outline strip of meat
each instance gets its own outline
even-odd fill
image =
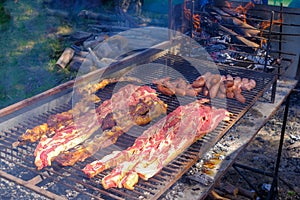
[[[35,151],[35,157],[36,155],[35,163],[38,169],[41,169],[46,166],[51,165],[52,160],[59,155],[59,154],[72,148],[83,142],[91,136],[96,130],[100,128],[112,112],[117,124],[118,124],[122,127],[124,122],[123,118],[128,115],[129,110],[137,105],[142,102],[151,102],[152,100],[158,102],[160,101],[157,96],[156,91],[147,86],[138,86],[130,84],[122,88],[116,93],[112,95],[111,99],[104,101],[96,110],[96,114],[91,111],[79,117],[76,121],[61,129],[57,131],[54,136],[50,138],[45,135],[42,137]],[[120,131],[113,131],[111,137],[111,138],[116,137],[120,134]],[[108,138],[104,135],[109,132],[105,132],[103,137],[106,139]],[[161,102],[164,106],[164,110],[166,110],[166,105]],[[125,123],[134,123],[133,118],[130,122]]]
[[[167,106],[162,101],[157,98],[153,99],[146,101],[140,100],[142,101],[135,106],[130,108],[128,113],[122,116],[122,118],[116,119],[115,118],[117,125],[108,130],[105,130],[100,136],[96,137],[87,143],[85,143],[79,147],[76,148],[76,150],[67,151],[60,154],[55,160],[64,166],[68,166],[73,165],[78,161],[83,161],[94,154],[99,150],[108,146],[115,143],[119,136],[125,132],[127,132],[132,126],[137,125],[144,125],[148,123],[162,114],[166,114],[166,110]]]
[[[15,142],[11,145],[14,147],[22,145],[26,143],[27,142],[33,142],[31,143],[38,141],[43,135],[47,135],[47,137],[51,137],[51,135],[55,134],[55,131],[66,126],[72,122],[73,120],[73,116],[79,116],[88,111],[89,107],[88,108],[89,103],[96,103],[100,101],[100,98],[95,95],[91,95],[84,98],[79,102],[75,104],[75,106],[71,109],[67,111],[53,115],[49,116],[47,123],[44,123],[35,127],[31,129],[27,129],[18,139],[19,140]]]
[[[31,129],[27,129],[18,139],[18,141],[14,142],[11,146],[15,147],[23,145],[27,142],[35,142],[39,140],[43,135],[47,134],[48,137],[51,137],[52,134],[55,134],[55,131],[67,125],[72,122],[74,116],[78,116],[88,111],[90,102],[96,103],[100,101],[100,98],[92,94],[97,91],[104,88],[109,84],[115,83],[120,81],[141,82],[141,80],[137,78],[133,77],[122,77],[120,78],[116,78],[104,79],[98,83],[94,84],[89,84],[84,87],[78,88],[78,92],[83,96],[80,102],[76,103],[74,107],[68,111],[52,115],[48,118],[47,123],[42,124],[35,127]]]
[[[89,84],[84,87],[82,87],[78,88],[78,92],[83,95],[88,95],[92,94],[105,87],[109,84],[126,81],[133,82],[141,83],[142,81],[140,79],[133,77],[129,77],[125,76],[125,77],[116,78],[112,78],[104,79],[97,83],[93,84]]]
[[[117,166],[111,173],[102,179],[102,184],[104,188],[117,187],[124,187],[128,189],[133,189],[138,180],[138,176],[146,180],[158,173],[166,165],[175,158],[194,142],[199,139],[207,133],[215,129],[221,120],[229,120],[229,113],[224,109],[217,109],[203,105],[203,101],[198,100],[185,106],[181,106],[155,124],[154,126],[148,129],[139,137],[138,137],[133,145],[124,151],[116,152],[92,163],[87,165],[83,170],[83,171],[87,176],[92,177],[104,170],[112,167]]]

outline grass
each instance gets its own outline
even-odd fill
[[[68,44],[59,41],[56,37],[57,34],[65,34],[72,31],[72,27],[65,21],[56,17],[46,16],[41,0],[32,1],[30,0],[24,0],[20,1],[6,1],[2,4],[10,18],[6,23],[8,24],[5,29],[1,29],[0,36],[0,108],[2,108],[42,92],[66,81],[73,77],[67,70],[60,70],[54,66],[55,62],[63,50]]]

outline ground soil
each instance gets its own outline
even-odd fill
[[[278,192],[277,199],[288,200],[300,199],[300,134],[300,92],[291,95],[289,112],[283,146],[280,163],[278,185]],[[268,172],[274,172],[282,125],[285,105],[284,103],[267,124],[261,130],[254,139],[239,157],[237,161],[238,163]],[[262,194],[263,199],[267,198],[267,193],[273,178],[246,170],[242,170],[244,174],[256,189],[258,191]],[[235,186],[239,186],[249,190],[253,190],[235,169],[231,168],[221,181],[223,183],[228,182]],[[226,195],[231,199],[250,199],[239,195],[237,196],[230,195]],[[297,88],[300,88],[298,84]]]

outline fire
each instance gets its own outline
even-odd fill
[[[264,36],[263,35],[263,30],[268,29],[266,28],[270,27],[271,23],[270,21],[263,21],[260,25],[261,32],[260,33],[260,37]],[[272,26],[274,24],[281,24],[283,21],[283,19],[281,18],[277,20],[273,20],[272,22]],[[260,46],[262,47],[264,43],[265,44],[267,43],[267,40],[266,39],[262,39],[261,42]]]
[[[260,28],[263,30],[267,29],[271,24],[270,21],[264,21],[260,24]],[[283,21],[283,19],[279,19],[277,20],[273,20],[272,25],[275,24],[281,24]]]
[[[246,15],[249,9],[253,8],[254,7],[254,3],[252,2],[250,2],[246,4],[245,7],[244,7],[240,5],[239,6],[235,8],[235,12],[237,12],[240,18],[241,17],[243,20],[245,24],[246,22]]]
[[[202,31],[200,24],[201,18],[199,14],[193,14],[193,32],[200,33],[201,33],[201,29]],[[187,2],[189,1],[185,0],[183,5],[184,15],[186,19],[190,20],[192,15],[191,10],[187,8]],[[192,36],[194,37],[194,33],[191,34],[193,34]]]
[[[201,21],[200,16],[199,14],[194,14],[193,17],[193,26],[195,31],[200,32],[201,32],[200,21]]]
[[[231,10],[237,13],[239,17],[243,19],[244,23],[246,23],[246,15],[249,9],[253,8],[255,5],[254,3],[250,1],[250,2],[245,5],[244,7],[241,5],[237,6],[239,7],[233,8],[232,6],[232,2],[225,1],[225,6],[229,8]]]

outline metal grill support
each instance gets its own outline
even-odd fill
[[[275,199],[278,194],[278,190],[279,170],[281,157],[284,139],[288,115],[290,101],[290,97],[291,93],[287,96],[285,107],[283,119],[283,123],[281,128],[281,132],[279,144],[277,154],[276,162],[274,172],[268,172],[264,171],[254,168],[236,163],[233,164],[233,167],[241,176],[248,184],[257,194],[259,197],[263,199],[264,197],[248,179],[238,168],[254,172],[254,173],[263,174],[261,175],[272,177],[272,182],[270,190],[268,193],[267,200],[271,200]]]

